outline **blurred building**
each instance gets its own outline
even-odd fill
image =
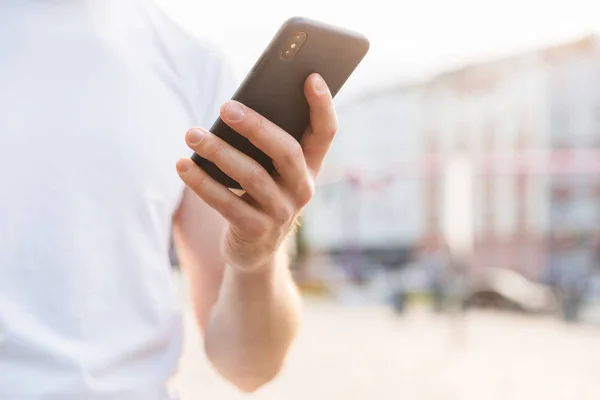
[[[352,102],[339,105],[340,130],[330,151],[317,194],[306,211],[306,234],[312,251],[354,254],[358,252],[370,255],[377,255],[382,263],[400,264],[407,261],[416,239],[423,234],[425,213],[423,184],[415,167],[401,175],[401,168],[397,165],[400,161],[407,164],[419,162],[424,151],[423,142],[418,134],[419,93],[408,87],[398,87],[388,91],[370,94]]]
[[[536,276],[548,266],[557,238],[571,237],[591,241],[600,225],[600,180],[592,168],[600,142],[600,40],[594,35],[578,41],[467,67],[439,75],[428,81],[378,92],[339,106],[340,130],[327,162],[317,195],[306,214],[307,234],[312,248],[321,251],[348,251],[397,254],[418,250],[432,251],[442,246],[443,170],[445,162],[454,151],[463,150],[475,165],[473,224],[476,237],[476,264],[514,269],[527,275]],[[589,265],[595,257],[591,243],[576,258]],[[592,161],[584,165],[580,162],[583,157]]]

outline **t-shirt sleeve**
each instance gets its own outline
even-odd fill
[[[204,70],[206,74],[199,80],[204,83],[201,84],[196,95],[195,104],[195,108],[199,111],[196,119],[198,124],[203,128],[210,129],[212,125],[219,115],[220,106],[232,97],[238,85],[238,81],[236,77],[230,60],[221,52],[215,51],[207,58]]]

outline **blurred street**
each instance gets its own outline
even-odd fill
[[[507,400],[511,399],[580,400],[600,398],[600,381],[597,376],[597,368],[600,363],[600,329],[588,326],[564,324],[557,319],[480,311],[469,312],[463,324],[458,319],[451,326],[449,316],[436,316],[423,309],[414,309],[402,316],[395,315],[387,308],[376,306],[343,306],[332,301],[309,298],[306,302],[305,323],[285,370],[278,380],[251,397],[262,400],[301,400],[374,399]],[[186,343],[180,372],[174,383],[181,388],[182,400],[207,399],[231,400],[247,398],[228,386],[211,369],[202,354],[198,334],[189,311],[186,317]]]

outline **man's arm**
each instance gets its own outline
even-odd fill
[[[251,392],[271,380],[280,370],[286,354],[299,325],[301,305],[297,290],[290,276],[287,260],[283,247],[278,252],[274,264],[260,273],[240,272],[226,265],[225,258],[221,250],[223,237],[226,233],[227,221],[188,189],[174,220],[174,236],[183,270],[188,279],[197,320],[205,336],[205,350],[208,357],[220,374],[241,390]]]
[[[188,158],[178,160],[177,171],[190,190],[186,192],[181,208],[175,219],[177,244],[184,250],[183,259],[190,273],[200,325],[204,327],[206,353],[220,373],[244,391],[253,391],[274,377],[279,370],[298,327],[300,308],[299,296],[290,277],[284,245],[300,212],[313,196],[315,178],[337,130],[337,120],[331,94],[322,78],[314,73],[306,80],[305,93],[310,109],[310,125],[301,143],[277,126],[252,110],[235,101],[226,102],[221,109],[222,120],[271,158],[277,174],[273,177],[260,164],[211,133],[200,128],[190,129],[186,136],[187,145],[201,156],[212,162],[244,188],[245,194],[239,196],[214,180]],[[202,213],[201,200],[214,211]],[[217,294],[218,280],[222,283]],[[226,223],[215,214],[220,214]]]

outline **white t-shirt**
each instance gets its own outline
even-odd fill
[[[233,94],[235,79],[220,53],[188,36],[149,0],[0,0],[0,400],[156,400],[168,398],[163,384],[175,370],[180,352],[182,332],[178,299],[171,283],[168,251],[172,216],[179,204],[184,187],[175,170],[176,159],[192,154],[183,141],[186,130],[193,125],[209,127],[218,114],[219,105]]]

